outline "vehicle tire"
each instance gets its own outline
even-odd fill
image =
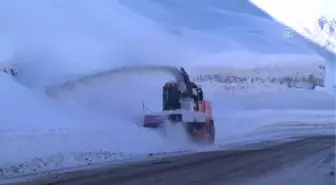
[[[210,136],[209,139],[209,143],[214,144],[215,142],[215,128],[214,121],[212,120],[210,120],[210,126],[209,130],[210,134],[209,132]]]

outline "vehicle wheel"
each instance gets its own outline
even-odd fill
[[[215,142],[215,128],[214,121],[212,120],[210,120],[210,124],[209,133],[210,131],[209,135],[210,133],[209,143],[214,144]]]

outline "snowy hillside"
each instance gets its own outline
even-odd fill
[[[336,17],[336,12],[334,8],[336,6],[334,0],[307,1],[303,0],[297,0],[293,1],[289,0],[285,0],[279,1],[275,0],[271,1],[267,0],[251,0],[254,4],[271,15],[276,20],[288,26],[288,29],[284,32],[286,35],[290,35],[289,39],[302,36],[308,39],[314,44],[307,42],[305,43],[311,46],[309,47],[324,58],[326,66],[325,81],[328,91],[335,93],[335,76],[336,50],[335,46],[336,42],[336,38],[334,32],[335,28],[334,21]],[[301,11],[297,11],[299,7]],[[304,8],[300,8],[303,6],[304,4]]]
[[[335,47],[336,42],[335,31],[335,26],[336,12],[334,9],[336,3],[332,0],[308,1],[300,0],[292,1],[288,0],[278,1],[274,0],[269,1],[265,0],[252,0],[253,3],[270,14],[277,20],[289,26],[293,31],[306,37],[310,39],[320,45],[329,49],[334,52],[336,52]],[[300,12],[297,11],[298,7],[302,7],[304,4],[304,8],[300,9]]]
[[[322,42],[321,44],[328,48],[329,48],[334,51],[336,51],[336,19],[329,20],[323,16],[317,20],[317,22],[321,30],[324,34],[324,40],[319,41]],[[313,34],[308,30],[306,31],[311,34]]]
[[[8,73],[0,73],[0,113],[2,117],[0,128],[0,181],[7,178],[94,164],[102,162],[112,162],[147,158],[152,153],[183,151],[194,152],[212,149],[219,149],[230,143],[249,140],[282,139],[298,135],[334,133],[335,107],[335,96],[311,89],[311,84],[322,86],[332,81],[334,71],[327,62],[327,70],[323,71],[325,60],[332,61],[334,56],[326,55],[321,56],[317,49],[326,50],[299,35],[285,39],[283,33],[287,26],[279,22],[247,0],[214,1],[198,0],[169,0],[163,1],[145,0],[141,1],[127,0],[120,1],[94,0],[32,0],[28,1],[12,0],[1,0],[0,5],[0,69]],[[142,101],[154,110],[160,110],[162,84],[173,77],[159,71],[145,71],[139,70],[124,72],[118,71],[65,88],[57,88],[59,85],[84,76],[88,76],[122,66],[141,65],[170,65],[185,66],[195,80],[203,85],[207,98],[213,102],[214,115],[217,125],[216,146],[209,148],[201,148],[184,140],[186,136],[179,127],[171,127],[165,137],[159,132],[142,128]],[[249,80],[242,81],[245,90],[254,90],[252,94],[235,90],[241,88],[241,81],[230,83],[217,81],[210,77],[214,74],[224,79],[231,76]],[[258,130],[265,127],[268,132],[262,135]],[[14,78],[10,74],[10,69],[14,69],[17,73]],[[56,93],[47,94],[45,89],[54,89]],[[299,132],[287,128],[301,127]],[[284,78],[287,85],[279,85]],[[273,125],[284,125],[280,130]],[[292,83],[289,79],[295,79],[294,88]],[[224,88],[229,84],[232,89]],[[259,83],[267,81],[272,83]]]
[[[27,63],[40,67],[34,70],[47,70],[49,66],[71,72],[71,67],[79,63],[87,72],[88,68],[100,69],[107,66],[145,63],[155,64],[160,63],[179,64],[180,62],[194,64],[214,64],[249,65],[264,64],[268,62],[262,61],[263,55],[280,54],[284,56],[274,58],[274,63],[295,62],[295,56],[286,57],[286,55],[293,54],[299,57],[313,55],[310,60],[320,62],[314,52],[301,41],[305,38],[296,37],[289,39],[284,39],[281,32],[287,27],[275,22],[271,17],[244,0],[235,1],[234,5],[231,1],[210,3],[206,1],[180,1],[172,0],[167,2],[146,0],[139,3],[127,0],[123,1],[80,1],[76,0],[70,2],[63,0],[55,2],[51,1],[34,0],[27,3],[15,3],[16,1],[5,0],[1,2],[1,15],[0,23],[3,28],[1,32],[1,60],[8,60]],[[52,61],[67,61],[63,64],[41,65]],[[241,57],[244,53],[249,54],[248,58]]]

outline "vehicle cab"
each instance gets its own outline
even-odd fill
[[[180,101],[181,93],[178,87],[178,86],[177,82],[168,82],[164,84],[163,89],[163,110],[173,110],[180,109],[181,107]]]
[[[163,89],[163,110],[173,110],[180,109],[181,107],[181,102],[180,102],[182,94],[180,89],[180,85],[176,82],[168,82],[164,84]],[[192,100],[194,101],[195,107],[195,111],[200,111],[202,106],[201,105],[203,101],[203,93],[202,88],[193,83],[192,84],[192,93],[193,91]]]

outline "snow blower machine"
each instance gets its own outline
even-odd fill
[[[215,127],[212,115],[212,105],[210,101],[204,99],[202,88],[196,84],[190,81],[189,77],[185,70],[181,67],[180,69],[176,68],[169,68],[176,78],[175,81],[166,82],[163,87],[162,111],[155,113],[146,113],[144,116],[144,121],[143,126],[147,128],[160,129],[164,129],[163,124],[182,124],[190,140],[198,143],[213,144],[215,141]]]

